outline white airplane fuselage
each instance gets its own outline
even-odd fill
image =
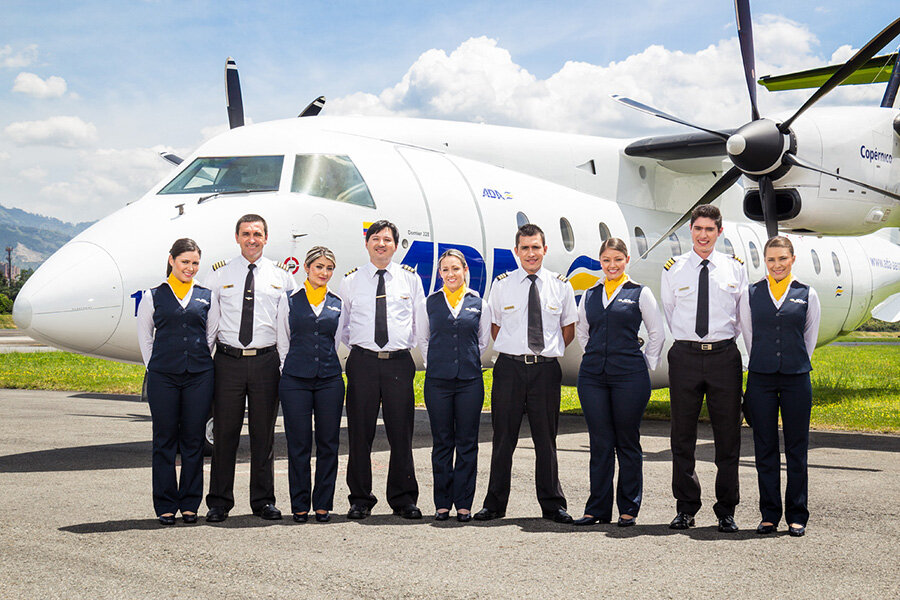
[[[631,248],[630,276],[658,293],[662,265],[670,256],[689,251],[691,244],[686,226],[642,260],[639,256],[713,183],[723,161],[706,159],[679,171],[650,160],[628,158],[622,150],[631,141],[462,123],[401,119],[316,117],[271,122],[237,128],[208,141],[148,193],[79,234],[44,263],[21,290],[13,310],[17,325],[32,337],[65,350],[124,361],[140,362],[135,315],[142,291],[164,280],[167,252],[175,238],[193,237],[202,249],[201,284],[215,262],[239,254],[232,234],[237,218],[246,213],[258,213],[268,221],[269,236],[264,255],[279,262],[292,258],[299,265],[311,245],[326,245],[336,253],[339,274],[365,263],[364,227],[379,218],[394,221],[401,231],[396,260],[417,267],[427,294],[438,287],[435,260],[448,245],[462,248],[470,263],[471,287],[486,296],[494,276],[517,266],[512,253],[515,232],[520,222],[535,222],[545,231],[549,248],[544,266],[568,276],[579,295],[600,276],[597,254],[602,235],[621,237]],[[881,237],[822,237],[791,235],[797,254],[795,276],[815,287],[822,301],[821,345],[864,322],[878,304],[900,291],[900,247]],[[207,193],[158,194],[162,188],[199,157],[284,156],[278,191],[211,195]],[[367,185],[374,207],[291,191],[299,155],[348,156]],[[766,275],[762,255],[765,228],[742,217],[743,190],[736,186],[720,200],[725,220],[720,248],[743,259],[751,282]],[[568,349],[563,363],[564,381],[573,384],[582,353],[576,342]],[[655,387],[668,385],[666,363],[652,374]],[[338,274],[329,287],[338,289]]]

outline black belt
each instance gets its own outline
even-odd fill
[[[240,358],[265,354],[276,350],[276,346],[274,345],[262,348],[253,348],[243,349],[234,347],[218,342],[216,344],[217,351],[229,356],[236,358]]]
[[[500,356],[519,362],[527,364],[538,364],[558,361],[556,357],[547,357],[539,355],[532,355],[528,354],[520,355],[513,355],[504,353],[500,353]]]
[[[682,340],[676,340],[674,344],[700,351],[713,351],[722,349],[729,346],[735,342],[734,338],[713,342],[701,342]]]
[[[374,357],[383,360],[397,358],[403,356],[409,355],[410,351],[409,349],[404,349],[392,351],[373,351],[354,344],[351,349],[359,352],[365,355]]]

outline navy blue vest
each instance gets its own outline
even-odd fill
[[[479,330],[482,311],[482,301],[480,297],[467,292],[462,299],[462,304],[458,317],[454,318],[447,304],[443,291],[439,290],[426,298],[426,309],[429,321],[429,339],[426,376],[442,379],[474,379],[482,376],[479,343]]]
[[[785,293],[786,297],[780,308],[776,309],[769,292],[767,278],[749,286],[749,302],[752,319],[752,346],[748,370],[760,373],[802,374],[811,371],[811,367],[804,337],[808,305],[809,286],[793,280]]]
[[[213,363],[206,337],[207,321],[211,298],[211,290],[194,284],[191,298],[186,307],[182,307],[178,299],[168,284],[164,283],[151,290],[154,308],[153,319],[155,330],[152,354],[147,368],[156,372],[176,374],[187,372],[197,373],[212,369]]]
[[[325,296],[324,305],[319,315],[315,315],[307,298],[305,288],[289,297],[289,313],[290,347],[283,366],[282,373],[296,377],[305,378],[319,377],[324,378],[340,375],[341,367],[335,348],[335,340],[343,303],[339,297],[329,292]]]
[[[607,307],[603,307],[603,297],[605,290],[602,285],[589,289],[585,294],[584,299],[586,316],[589,326],[589,341],[585,349],[580,369],[586,373],[599,375],[605,372],[626,374],[647,370],[647,365],[641,351],[638,334],[642,321],[642,316],[639,303],[642,286],[627,280]]]

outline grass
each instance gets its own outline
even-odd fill
[[[0,329],[15,329],[16,327],[13,321],[11,314],[0,314]]]
[[[811,375],[813,391],[812,428],[900,433],[900,346],[867,345],[863,346],[828,346],[817,349],[812,360],[814,370]],[[73,390],[102,393],[140,394],[144,367],[60,352],[0,354],[0,388]],[[669,419],[669,400],[668,389],[653,390],[645,417],[652,419]],[[582,414],[575,387],[563,386],[561,411],[570,414]],[[425,373],[418,372],[414,381],[417,403],[421,405]],[[484,375],[486,393],[485,409],[489,409],[492,372],[487,370]],[[705,406],[700,418],[707,419]]]

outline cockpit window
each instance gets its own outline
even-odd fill
[[[160,191],[159,194],[213,193],[253,191],[278,191],[284,156],[246,156],[244,157],[204,157],[195,159],[190,165]]]
[[[331,200],[375,208],[375,203],[364,180],[355,166],[348,156],[321,154],[312,155],[296,155],[291,191]]]

